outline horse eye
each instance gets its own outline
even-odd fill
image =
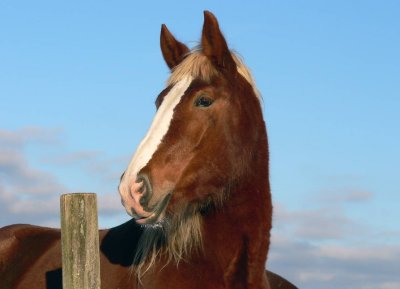
[[[213,99],[210,98],[206,96],[202,95],[203,96],[198,97],[195,102],[195,106],[198,107],[208,107],[213,103]]]

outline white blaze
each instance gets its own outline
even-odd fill
[[[153,155],[156,151],[163,138],[168,131],[173,115],[175,107],[178,105],[182,97],[192,81],[192,77],[188,76],[175,84],[164,98],[154,118],[149,130],[144,138],[139,145],[126,171],[122,182],[131,181],[133,177],[135,182],[138,173],[151,159]]]

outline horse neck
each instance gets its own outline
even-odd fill
[[[208,215],[204,216],[203,229],[204,250],[209,258],[214,258],[225,270],[224,276],[233,284],[245,283],[245,288],[253,288],[250,284],[254,284],[255,288],[262,288],[264,287],[256,287],[265,282],[265,266],[269,244],[272,214],[272,208],[269,184],[267,140],[266,136],[261,139],[260,144],[261,151],[257,151],[256,157],[253,158],[251,166],[253,168],[250,174],[238,185],[231,190],[230,195],[224,207]]]

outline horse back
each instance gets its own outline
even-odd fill
[[[297,287],[290,282],[284,278],[270,271],[266,270],[267,279],[268,279],[271,289],[298,289]]]
[[[19,224],[0,228],[0,289],[27,288],[46,288],[52,280],[52,271],[61,266],[60,230],[23,224]]]

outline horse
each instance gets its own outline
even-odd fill
[[[229,50],[216,18],[211,12],[205,11],[200,45],[191,50],[172,35],[164,24],[161,29],[160,44],[163,57],[171,72],[166,87],[156,98],[156,114],[148,132],[138,147],[120,180],[119,189],[122,204],[132,219],[118,227],[99,231],[100,243],[101,285],[103,289],[113,288],[183,288],[187,289],[204,288],[265,288],[296,289],[294,285],[280,276],[265,270],[269,246],[272,217],[272,205],[269,181],[269,158],[267,134],[261,104],[261,98],[250,71],[236,54]],[[0,229],[0,289],[57,289],[62,287],[60,230],[29,225],[13,225]]]

